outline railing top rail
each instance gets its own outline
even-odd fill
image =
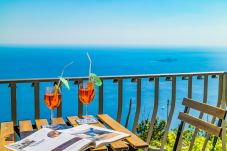
[[[227,72],[221,71],[218,71],[214,72],[199,72],[181,73],[172,73],[154,74],[149,74],[131,75],[122,75],[104,76],[100,76],[100,78],[104,80],[113,79],[119,79],[136,78],[150,78],[161,77],[178,76],[191,76],[208,75],[217,75],[226,74]],[[49,82],[56,81],[60,78],[32,78],[28,79],[6,79],[0,80],[0,84],[17,83],[24,83],[41,82]],[[86,77],[66,77],[69,81],[86,80],[88,79],[87,75]]]

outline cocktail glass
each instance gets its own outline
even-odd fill
[[[51,121],[53,121],[52,120],[54,117],[54,109],[58,108],[61,103],[62,99],[62,96],[58,89],[58,86],[56,85],[53,87],[46,87],[44,96],[44,100],[47,107],[50,109],[51,113]],[[59,127],[59,125],[55,124],[54,124],[51,122],[52,123],[50,125],[44,126],[52,129],[58,129]]]

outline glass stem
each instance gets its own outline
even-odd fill
[[[52,124],[52,119],[54,116],[54,112],[51,108],[51,126],[53,123]]]
[[[86,105],[86,118],[88,118],[88,105]]]

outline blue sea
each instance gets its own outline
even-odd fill
[[[89,52],[92,62],[92,72],[100,76],[119,75],[151,74],[164,73],[206,72],[217,71],[227,71],[227,48],[142,48],[137,47],[133,48],[127,47],[71,47],[18,47],[0,46],[0,80],[9,79],[43,78],[58,77],[64,65],[74,60],[74,64],[69,67],[65,70],[64,77],[88,76],[89,62],[85,52]],[[33,89],[30,84],[17,84],[17,120],[29,119],[33,119],[34,115],[34,106]],[[134,120],[136,105],[136,84],[131,82],[131,78],[123,81],[123,109],[121,122],[124,126],[129,104],[131,97],[133,101],[131,114],[129,122],[130,124],[129,128],[132,128],[132,124]],[[139,120],[150,118],[153,111],[154,97],[154,82],[149,82],[149,79],[142,79],[142,99],[141,112]],[[118,100],[117,84],[110,80],[104,81],[104,113],[108,114],[115,118],[117,114],[117,98]],[[77,86],[70,82],[70,92],[63,87],[63,98],[62,102],[63,110],[63,118],[77,114]],[[167,100],[171,100],[171,81],[166,81],[164,78],[160,80],[160,88],[159,105],[157,118],[167,120]],[[10,108],[10,89],[7,84],[0,84],[0,121],[5,121],[10,120],[11,115]],[[173,118],[171,128],[175,128],[179,122],[177,118],[179,112],[184,110],[181,104],[183,97],[187,96],[187,81],[177,78],[177,99]],[[215,106],[217,101],[218,81],[218,77],[213,79],[209,76],[208,103]],[[50,112],[44,103],[43,97],[45,86],[52,85],[52,83],[41,83],[40,90],[41,118],[50,118]],[[198,80],[194,76],[193,83],[193,98],[201,101],[203,97],[203,80]],[[98,111],[98,94],[96,91],[96,97],[89,106],[89,114],[97,115]],[[197,114],[194,110],[193,114]]]

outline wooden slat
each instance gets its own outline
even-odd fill
[[[151,139],[154,125],[155,122],[158,109],[159,93],[159,78],[155,78],[155,85],[154,94],[155,92],[154,99],[154,107],[151,120],[149,129],[147,138],[146,143],[147,141],[148,145]],[[148,149],[149,148],[144,149],[147,151]]]
[[[47,119],[36,119],[35,121],[37,129],[41,129],[42,126],[47,125],[48,125],[48,123]]]
[[[166,143],[167,136],[169,131],[170,123],[171,125],[172,117],[174,112],[176,99],[176,78],[174,75],[172,78],[172,96],[171,103],[171,107],[167,122],[165,129],[165,131],[162,141],[160,149],[162,151],[164,150],[164,146]]]
[[[98,113],[101,114],[103,113],[103,87],[104,83],[102,80],[102,84],[103,85],[99,86],[99,94],[98,99],[99,97],[99,102]]]
[[[141,103],[141,80],[139,77],[137,80],[137,98],[136,107],[136,111],[133,125],[132,132],[135,133],[136,133],[136,129],[138,125],[138,121],[140,113]]]
[[[124,144],[126,143],[121,140],[118,141],[114,142],[113,141],[110,145],[110,146],[113,151],[128,150],[129,149],[128,145]],[[98,127],[106,128],[105,127],[102,123],[101,123],[100,122],[98,123],[91,124]]]
[[[207,104],[198,102],[191,99],[185,98],[184,99],[182,104],[188,107],[192,108],[196,110],[202,111],[203,112],[217,117],[221,119],[224,119],[226,114],[226,110],[212,106],[208,105]]]
[[[77,124],[76,121],[79,117],[75,116],[71,116],[66,118],[68,119],[68,120],[71,125],[75,127],[79,125]],[[104,151],[108,150],[106,146],[102,146],[94,149],[93,150],[97,151],[101,151],[106,150]]]
[[[118,108],[117,117],[117,121],[120,122],[121,120],[122,111],[123,97],[123,88],[122,79],[119,79],[118,82]]]
[[[124,127],[119,123],[110,117],[106,114],[100,114],[102,115],[98,115],[98,118],[112,129],[115,130],[125,133],[130,135],[130,137],[127,137],[126,140],[132,147],[137,149],[138,148],[144,148],[148,147],[148,144],[134,134]]]
[[[204,80],[204,86],[203,99],[203,103],[206,104],[207,103],[208,89],[208,75],[203,76],[205,77]],[[193,148],[196,137],[199,130],[198,128],[195,128],[192,138],[190,143],[189,150],[187,151],[191,151]],[[200,111],[199,118],[200,119],[204,118],[203,117],[203,114],[205,113],[201,112]]]
[[[52,124],[57,124],[60,126],[58,127],[56,128],[58,129],[67,129],[68,127],[68,125],[67,125],[62,117],[58,117],[56,118],[51,118]]]
[[[120,140],[119,141],[113,142],[110,144],[110,146],[113,151],[128,150],[129,149],[128,145],[124,144],[126,143]],[[91,125],[104,128],[106,127],[101,123],[100,122],[98,123],[91,124]],[[93,149],[96,150],[98,149]],[[91,117],[93,117],[92,115]]]
[[[120,140],[115,142],[110,143],[110,148],[114,151],[125,151],[129,150],[128,144],[127,146],[126,143],[124,141]],[[102,127],[106,127],[104,126],[99,126]]]
[[[185,113],[180,112],[179,117],[179,119],[196,127],[207,132],[208,133],[219,137],[221,132],[221,128],[216,126],[216,125],[209,123],[195,117],[189,115]]]
[[[32,124],[30,120],[22,120],[24,121],[19,121],[19,125],[20,135],[21,140],[22,139],[28,136],[33,133],[33,129]]]
[[[77,122],[75,121],[80,118],[76,117],[78,116],[71,116],[67,117],[67,119],[71,125],[75,127],[76,126],[78,126]]]
[[[108,148],[105,146],[100,146],[102,147],[93,148],[95,149],[89,149],[92,151],[108,151]]]
[[[56,118],[52,118],[51,120],[53,124],[65,124],[66,126],[66,124],[63,118],[62,117],[58,117]]]
[[[13,143],[15,140],[14,130],[14,126],[13,122],[5,122],[1,123],[0,143],[0,150],[3,151],[9,151],[9,149],[8,149],[3,146]]]

